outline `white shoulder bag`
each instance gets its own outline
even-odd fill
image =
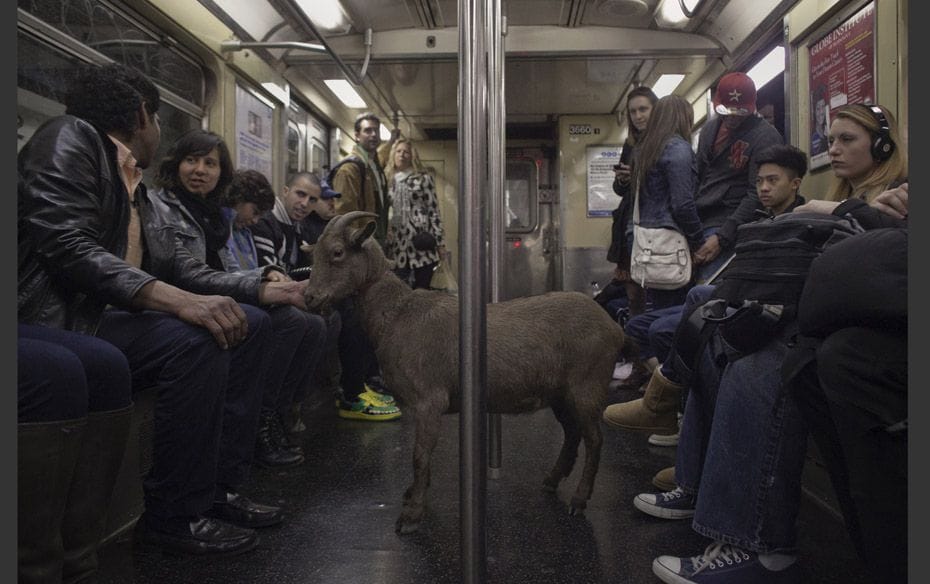
[[[631,257],[631,279],[645,288],[664,290],[674,290],[688,284],[691,278],[692,266],[690,249],[687,240],[683,234],[676,230],[667,228],[648,228],[639,226],[639,184],[634,191],[633,238]]]

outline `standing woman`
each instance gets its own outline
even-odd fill
[[[634,198],[638,186],[640,225],[651,228],[670,228],[681,232],[687,239],[692,252],[700,248],[704,241],[702,226],[698,216],[694,198],[697,178],[695,159],[691,144],[691,130],[693,123],[693,108],[685,99],[676,95],[670,95],[658,100],[652,111],[645,135],[637,148],[632,175],[632,188],[629,198]],[[690,285],[673,290],[646,289],[646,298],[654,310],[683,303]]]
[[[624,144],[619,162],[615,167],[615,179],[612,190],[621,198],[619,205],[612,213],[613,218],[610,245],[607,255],[607,260],[616,264],[614,280],[624,282],[631,317],[645,311],[645,301],[643,289],[630,279],[630,254],[632,246],[632,225],[631,220],[633,207],[630,187],[633,155],[634,149],[643,138],[652,110],[658,99],[650,87],[640,86],[630,91],[627,100],[627,117],[629,132]]]
[[[401,137],[393,144],[386,172],[389,181],[393,215],[390,221],[388,240],[388,256],[394,260],[397,274],[404,281],[410,283],[412,273],[412,288],[428,288],[434,271],[444,250],[443,231],[433,177],[425,170],[410,139]]]

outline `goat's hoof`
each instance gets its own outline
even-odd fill
[[[420,522],[412,522],[406,521],[402,519],[398,519],[395,525],[395,532],[400,535],[404,535],[416,532],[420,529]]]
[[[569,506],[569,515],[572,516],[583,515],[586,507],[586,501],[582,500],[577,500],[573,498]]]

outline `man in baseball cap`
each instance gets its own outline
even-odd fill
[[[718,84],[713,100],[715,112],[721,115],[730,115],[747,116],[756,112],[756,89],[753,81],[748,75],[738,72],[733,72],[722,77]]]

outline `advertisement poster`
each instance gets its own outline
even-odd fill
[[[830,113],[838,107],[851,103],[875,103],[875,53],[874,2],[870,2],[850,18],[809,46],[811,105],[810,119],[811,135],[809,150],[811,159],[810,168],[816,168],[829,163],[827,136],[831,119]]]
[[[587,171],[587,217],[608,217],[620,202],[619,198],[613,191],[612,186],[615,176],[613,165],[617,164],[621,149],[621,145],[599,145],[595,146],[588,146],[586,151]]]
[[[273,108],[245,89],[236,85],[236,151],[237,155],[236,168],[241,169],[253,169],[263,173],[270,181],[272,177],[272,152]]]

